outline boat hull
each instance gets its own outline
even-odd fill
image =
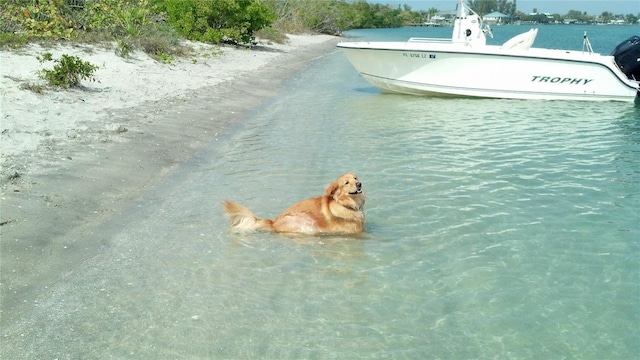
[[[572,51],[540,49],[517,50],[509,51],[496,46],[485,46],[478,49],[452,44],[370,43],[340,43],[338,46],[358,72],[370,83],[384,92],[418,95],[524,99],[605,101],[633,101],[638,91],[638,82],[627,79],[614,63],[613,57]]]

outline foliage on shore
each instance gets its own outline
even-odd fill
[[[217,44],[226,43],[251,45],[257,35],[273,41],[282,41],[285,33],[312,32],[330,34],[338,34],[345,30],[356,28],[374,28],[403,26],[419,15],[406,9],[394,8],[388,5],[370,4],[364,0],[204,0],[0,0],[0,45],[20,45],[33,40],[57,40],[118,41],[125,50],[130,47],[147,49],[149,41],[154,44],[149,51],[159,54],[170,53],[180,38]]]
[[[272,41],[283,42],[287,33],[309,33],[339,34],[346,30],[357,28],[387,28],[421,24],[439,11],[435,8],[417,12],[407,5],[393,7],[389,5],[370,3],[364,0],[25,0],[0,0],[0,46],[19,46],[30,41],[54,41],[75,40],[99,42],[104,41],[116,41],[119,53],[125,55],[135,49],[142,49],[158,59],[166,58],[183,51],[180,46],[181,40],[186,39],[217,44],[228,43],[252,46],[256,36]],[[516,11],[515,1],[501,0],[468,0],[469,4],[481,15],[494,11],[500,11],[510,16],[512,20],[530,21],[529,15]],[[587,15],[574,10],[566,15],[587,22]],[[551,17],[540,14],[540,22],[562,19],[559,15]],[[599,18],[614,17],[609,13],[603,13]]]

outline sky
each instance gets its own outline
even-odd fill
[[[577,10],[582,12],[586,12],[591,15],[599,15],[603,12],[607,11],[616,15],[621,14],[625,15],[630,14],[636,15],[640,13],[640,0],[516,0],[517,10],[526,13],[533,12],[534,7],[539,13],[552,13],[565,14],[570,10]],[[430,8],[436,8],[439,10],[452,10],[456,8],[457,0],[367,0],[371,3],[379,3],[388,4],[393,7],[406,4],[410,6],[412,10],[416,11],[421,10],[427,10]]]

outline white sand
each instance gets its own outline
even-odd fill
[[[335,38],[323,35],[289,35],[288,44],[263,44],[252,50],[215,46],[198,43],[188,43],[195,51],[194,55],[165,64],[157,62],[142,52],[136,52],[128,59],[117,56],[113,49],[84,45],[69,45],[46,48],[35,44],[19,50],[0,50],[0,92],[2,100],[0,110],[1,156],[5,163],[8,158],[49,151],[46,144],[55,143],[57,147],[64,146],[66,140],[80,136],[91,136],[90,132],[112,131],[120,125],[108,122],[109,110],[130,108],[147,101],[158,101],[164,98],[182,96],[193,90],[218,84],[246,74],[264,66],[282,54]],[[53,62],[42,64],[35,57],[51,51],[55,60],[63,54],[74,55],[99,67],[95,74],[97,82],[83,81],[83,89],[58,90],[49,89],[42,94],[20,88],[25,84],[45,84],[36,74],[42,67],[52,68]],[[20,169],[3,168],[3,174],[15,171],[25,171],[28,166],[21,158]]]

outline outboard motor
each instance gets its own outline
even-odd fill
[[[620,70],[630,79],[640,81],[640,36],[632,36],[615,47],[611,54]]]

